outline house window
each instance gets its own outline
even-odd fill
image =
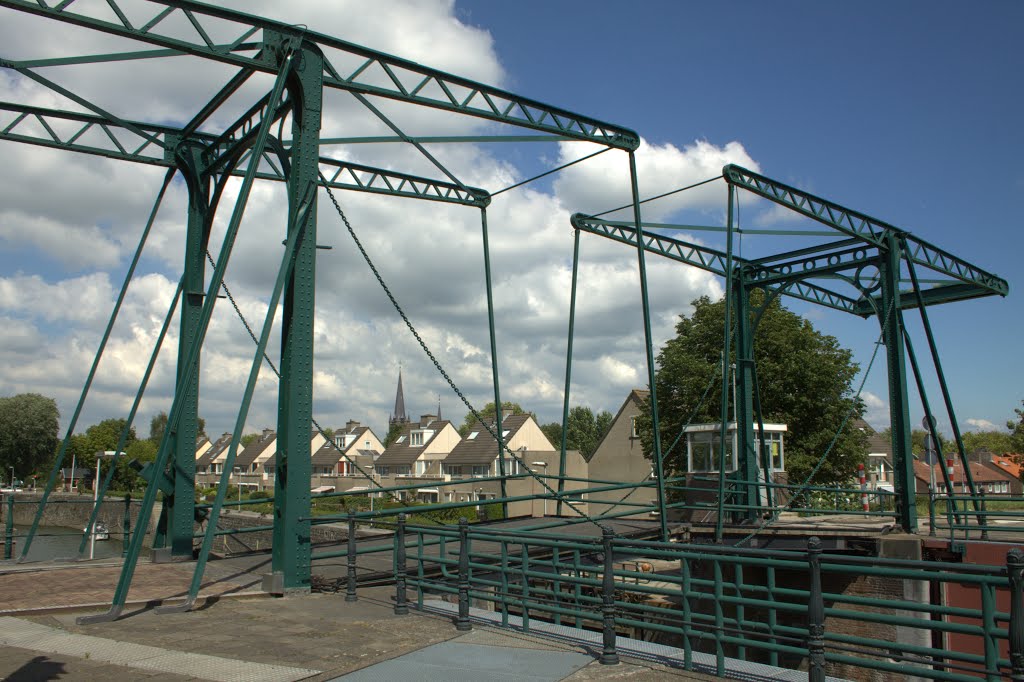
[[[417,476],[421,476],[426,475],[428,466],[428,462],[424,460],[417,460],[415,463],[415,472]]]
[[[630,419],[630,438],[639,438],[640,436],[638,428],[638,416],[632,416]]]
[[[689,472],[718,472],[720,468],[719,463],[720,446],[721,442],[718,432],[705,431],[688,433],[688,442]],[[727,449],[727,456],[731,461],[727,462],[726,471],[735,471],[736,467],[735,454],[735,448],[731,452]]]
[[[766,446],[766,450],[770,463],[770,467],[772,471],[779,472],[785,470],[784,461],[783,438],[782,433],[776,432],[770,432],[765,434]],[[755,438],[755,447],[757,452],[759,452],[760,444],[760,440]]]
[[[467,440],[474,440],[477,436],[479,432],[477,431],[473,431],[467,436]]]
[[[478,478],[487,476],[489,472],[489,467],[486,465],[474,465],[472,468],[472,476]]]
[[[526,469],[518,459],[507,457],[504,460],[504,470],[506,476],[518,475],[521,474],[526,473]],[[496,458],[494,466],[494,472],[492,475],[497,476],[501,475]]]
[[[405,435],[402,435],[398,437],[395,442],[397,443],[401,443],[404,442],[405,438]]]
[[[410,446],[422,446],[424,441],[424,435],[422,431],[412,431],[410,438]]]
[[[346,460],[338,463],[338,469],[339,475],[344,476],[352,476],[352,463]]]

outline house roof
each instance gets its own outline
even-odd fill
[[[497,441],[479,420],[471,429],[468,435],[457,444],[443,461],[445,465],[488,465],[495,461],[498,453]],[[505,443],[509,442],[524,425],[533,417],[529,414],[521,414],[506,417],[502,419],[502,430],[508,432],[504,439]],[[489,420],[485,423],[492,431],[496,426],[495,420]]]
[[[376,459],[375,466],[393,466],[410,465],[417,460],[427,447],[441,432],[446,426],[452,423],[447,420],[434,420],[424,427],[419,422],[403,424],[401,432],[394,442],[386,448],[384,452]],[[432,430],[434,434],[421,445],[412,447],[410,434],[414,431],[421,430],[425,428]]]
[[[971,477],[975,483],[984,482],[998,482],[1015,479],[1008,471],[991,469],[977,462],[969,462]],[[915,477],[919,480],[930,484],[930,466],[916,459],[913,463]],[[955,483],[959,485],[963,483],[963,468],[958,461],[954,468]],[[935,481],[943,481],[942,465],[934,464]]]
[[[209,466],[217,456],[221,454],[226,449],[230,443],[232,435],[231,433],[224,433],[218,440],[213,443],[211,447],[196,460],[196,467],[199,468]]]
[[[867,437],[867,452],[871,454],[883,454],[890,462],[892,458],[892,451],[890,439],[878,432],[872,427],[863,418],[858,418],[853,423],[853,427],[864,431]]]
[[[1020,479],[1022,469],[1021,465],[1017,463],[1021,460],[1021,455],[1009,454],[1001,455],[993,455],[990,462],[984,464],[989,467],[1002,472],[1015,479]]]
[[[333,441],[328,440],[311,456],[311,465],[323,467],[336,465],[342,458],[342,454],[338,450]]]
[[[260,438],[252,443],[237,455],[236,461],[234,466],[245,468],[251,466],[266,450],[272,446],[276,446],[276,432],[269,431],[262,434]]]

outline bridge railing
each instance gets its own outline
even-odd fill
[[[609,532],[600,538],[578,538],[553,533],[504,531],[461,525],[457,528],[410,525],[400,516],[394,544],[397,613],[408,610],[407,589],[418,606],[437,598],[458,603],[457,627],[471,628],[470,604],[492,611],[494,621],[528,630],[542,622],[602,633],[604,663],[617,661],[616,636],[657,641],[680,649],[679,666],[724,675],[731,659],[790,669],[807,669],[811,680],[823,680],[826,673],[861,680],[869,671],[939,680],[1024,679],[1024,608],[1020,576],[1024,568],[1024,553],[1012,551],[1005,567],[891,559],[822,551],[820,542],[812,537],[805,551],[736,548],[718,545],[649,542],[615,537]],[[969,592],[966,608],[935,597],[953,589]]]

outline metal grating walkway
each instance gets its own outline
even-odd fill
[[[336,679],[348,682],[391,682],[395,680],[443,680],[447,682],[477,682],[481,680],[500,682],[557,682],[593,662],[593,657],[576,652],[512,649],[504,647],[464,643],[452,641],[432,645],[397,658],[370,666]]]
[[[190,653],[72,633],[17,618],[0,616],[0,646],[16,647],[38,652],[86,658],[93,661],[153,671],[172,673],[215,682],[293,682],[317,674],[321,671],[299,668],[264,664],[200,654]]]
[[[806,682],[808,672],[781,668],[763,664],[726,658],[724,678],[752,682]],[[661,663],[682,669],[684,665],[684,652],[680,649],[664,645],[618,636],[616,640],[617,651],[622,656]],[[602,650],[602,633],[534,620],[530,620],[528,633],[554,640],[584,646],[597,653]],[[714,655],[692,652],[692,670],[717,677],[716,661]],[[501,617],[499,613],[471,607],[470,618],[477,623],[501,628]],[[424,611],[454,616],[457,612],[457,605],[441,601],[426,601],[423,606]],[[510,628],[523,633],[521,617],[510,615],[508,619]],[[826,677],[826,682],[848,682],[842,678]],[[561,677],[544,677],[539,679],[557,680]],[[368,677],[357,679],[375,680],[384,678]],[[591,662],[595,661],[595,656],[585,656]],[[529,656],[544,652],[529,651]]]

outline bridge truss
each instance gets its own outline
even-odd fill
[[[487,242],[488,191],[465,184],[429,151],[431,142],[580,141],[627,153],[633,220],[618,223],[577,213],[571,221],[578,233],[593,233],[634,248],[639,269],[648,380],[653,392],[655,371],[645,259],[651,253],[725,277],[728,303],[740,321],[734,335],[739,361],[737,404],[742,456],[737,488],[752,515],[760,503],[753,424],[761,418],[755,409],[750,292],[756,288],[880,321],[886,345],[898,485],[913,487],[903,310],[919,309],[941,381],[941,368],[925,312],[929,305],[1008,292],[1007,282],[893,226],[733,165],[722,171],[729,191],[725,252],[666,236],[642,219],[635,155],[641,139],[631,130],[292,25],[188,0],[109,0],[101,10],[72,1],[0,0],[0,9],[29,14],[111,37],[126,48],[116,53],[16,59],[0,56],[1,67],[52,91],[74,105],[74,111],[0,101],[0,139],[167,168],[164,191],[176,173],[188,187],[187,232],[181,280],[128,419],[130,427],[176,307],[180,326],[175,393],[155,462],[143,473],[150,479],[110,611],[92,620],[116,618],[123,608],[159,491],[164,508],[155,541],[158,556],[168,560],[193,558],[197,507],[194,500],[200,357],[252,186],[258,181],[285,182],[288,199],[285,244],[264,324],[253,336],[257,345],[216,500],[211,507],[190,596],[195,599],[278,306],[283,309],[272,559],[275,590],[309,590],[311,565],[309,428],[312,422],[314,284],[318,191],[344,190],[450,204],[480,211],[489,317],[495,404],[501,405]],[[143,64],[186,57],[227,66],[233,71],[215,95],[182,123],[144,121],[107,109],[43,74],[52,68],[114,62]],[[337,159],[323,149],[337,142],[320,135],[326,94],[346,92],[393,133],[385,137],[346,138],[348,142],[400,142],[415,148],[442,179]],[[734,254],[733,201],[740,188],[824,225],[835,237],[821,244],[750,260]],[[422,138],[408,134],[389,113],[393,106],[418,107],[486,122],[489,128],[512,133]],[[33,533],[57,475],[125,292],[123,288],[64,439],[33,526]],[[242,180],[219,254],[206,269],[211,226],[230,178]],[[656,398],[653,394],[654,468],[662,540],[667,537],[665,487]],[[261,76],[272,86],[225,126],[213,123],[237,106],[239,93]],[[917,527],[912,495],[903,494],[898,521],[908,531]],[[540,480],[561,506],[565,479],[565,442],[556,491]],[[127,288],[157,212],[155,206],[124,284]],[[942,280],[936,286],[921,286],[919,268]],[[943,382],[943,397],[956,430],[951,400]],[[500,448],[504,448],[499,410],[495,433]],[[504,498],[504,457],[498,457]],[[964,458],[959,431],[953,431]]]

